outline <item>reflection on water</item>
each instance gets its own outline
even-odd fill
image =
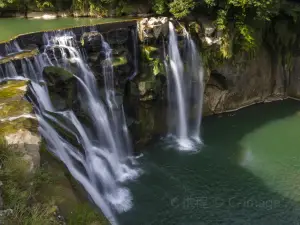
[[[284,118],[273,121],[262,126],[245,136],[240,142],[245,152],[243,159],[243,166],[250,171],[256,176],[262,179],[265,184],[271,189],[293,200],[300,201],[300,181],[299,177],[300,171],[300,135],[299,131],[300,123],[300,117],[298,112]]]
[[[122,224],[139,225],[266,225],[295,225],[300,223],[300,209],[299,196],[300,192],[298,183],[300,168],[300,153],[298,149],[300,145],[300,116],[296,114],[300,109],[300,102],[288,101],[253,106],[237,112],[234,116],[225,115],[205,118],[203,122],[203,137],[205,145],[200,152],[193,154],[178,152],[168,148],[166,142],[154,138],[151,145],[146,148],[142,147],[144,156],[139,159],[140,164],[145,172],[137,182],[129,185],[133,195],[133,208],[119,217]],[[160,116],[157,113],[155,120]],[[166,134],[162,132],[162,137]],[[161,113],[161,117],[165,118]]]

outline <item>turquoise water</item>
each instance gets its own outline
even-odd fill
[[[85,26],[95,25],[97,24],[115,22],[129,20],[125,18],[107,18],[103,19],[97,18],[62,18],[50,20],[36,19],[11,18],[10,18],[0,18],[0,42],[6,41],[18,35],[28,33],[43,31],[55,30],[65,28]]]
[[[192,153],[180,152],[172,148],[163,140],[156,140],[150,146],[143,150],[144,156],[139,160],[144,173],[137,182],[129,184],[134,198],[134,207],[128,212],[120,216],[121,224],[130,225],[264,225],[295,225],[300,224],[300,102],[289,100],[253,106],[233,113],[205,118],[203,122],[203,134],[204,146],[198,146],[199,153]]]

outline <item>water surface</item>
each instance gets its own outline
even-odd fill
[[[199,148],[199,153],[186,153],[171,148],[162,140],[156,141],[145,150],[140,162],[144,173],[137,182],[129,185],[134,197],[134,207],[128,212],[120,216],[121,224],[140,225],[290,225],[300,225],[300,102],[290,100],[253,106],[234,113],[227,114],[205,118],[203,122],[203,138],[205,146]]]
[[[45,31],[61,29],[65,28],[85,26],[90,26],[98,24],[130,20],[125,18],[90,18],[60,18],[51,20],[35,19],[11,18],[0,18],[0,42],[6,41],[18,35],[23,34],[41,31]]]

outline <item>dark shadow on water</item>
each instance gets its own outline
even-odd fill
[[[270,122],[285,118],[294,114],[300,110],[300,103],[288,100],[286,101],[250,107],[237,112],[205,118],[203,122],[203,138],[205,145],[197,154],[188,153],[166,148],[163,142],[155,142],[144,151],[144,157],[139,160],[144,173],[136,182],[132,182],[129,187],[133,195],[134,206],[130,211],[120,215],[120,223],[126,225],[259,225],[300,225],[300,203],[284,197],[266,187],[263,181],[239,165],[238,161],[242,150],[239,141],[247,134]]]

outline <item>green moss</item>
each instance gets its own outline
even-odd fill
[[[102,35],[100,33],[96,31],[91,31],[93,32],[87,32],[83,33],[83,35],[81,37],[80,42],[82,46],[85,46],[85,42],[86,38],[88,40],[90,40],[98,36],[98,37]]]
[[[12,134],[19,130],[28,130],[32,132],[37,133],[38,132],[37,127],[38,129],[38,121],[34,119],[22,118],[21,118],[11,121],[0,122],[0,137],[2,137],[5,135]]]
[[[60,67],[50,66],[46,67],[45,67],[43,72],[47,80],[49,85],[53,85],[57,82],[60,81],[64,82],[74,78],[73,74],[66,70]]]
[[[16,117],[17,116],[24,114],[28,114],[32,112],[32,105],[28,102],[24,100],[20,100],[22,101],[12,101],[5,103],[1,104],[0,102],[0,118]]]
[[[114,67],[120,66],[124,65],[128,63],[127,57],[123,56],[118,56],[120,57],[114,57],[113,59],[113,63],[112,63]]]
[[[159,74],[165,74],[165,70],[164,65],[161,61],[160,59],[155,59],[153,62],[152,67],[153,65],[153,73],[155,76]]]
[[[146,45],[142,46],[142,55],[144,60],[147,61],[152,61],[156,58],[155,55],[158,55],[158,49],[157,47],[149,46],[144,46]]]
[[[27,87],[28,81],[7,81],[6,83],[2,84],[0,84],[0,102],[2,102],[10,98],[21,97],[23,97],[27,90]]]
[[[30,114],[32,111],[32,105],[23,98],[25,94],[27,89],[27,81],[9,81],[4,84],[0,85],[0,119],[4,119],[1,123],[0,121],[0,136],[2,136],[13,133],[21,129],[27,129],[31,131],[36,133],[38,125],[37,121],[33,119],[24,118],[20,118],[15,120],[10,121],[5,119],[9,119],[11,117],[16,117],[25,114]]]
[[[23,51],[19,53],[16,53],[0,59],[0,64],[3,64],[11,61],[18,60],[26,58],[29,58],[35,56],[39,54],[39,50],[38,49],[34,49],[34,50]]]
[[[67,224],[70,225],[86,224],[87,225],[107,225],[109,224],[107,220],[105,218],[95,211],[97,209],[93,209],[89,204],[79,204],[75,206],[73,211],[72,214],[70,214],[67,220]]]

